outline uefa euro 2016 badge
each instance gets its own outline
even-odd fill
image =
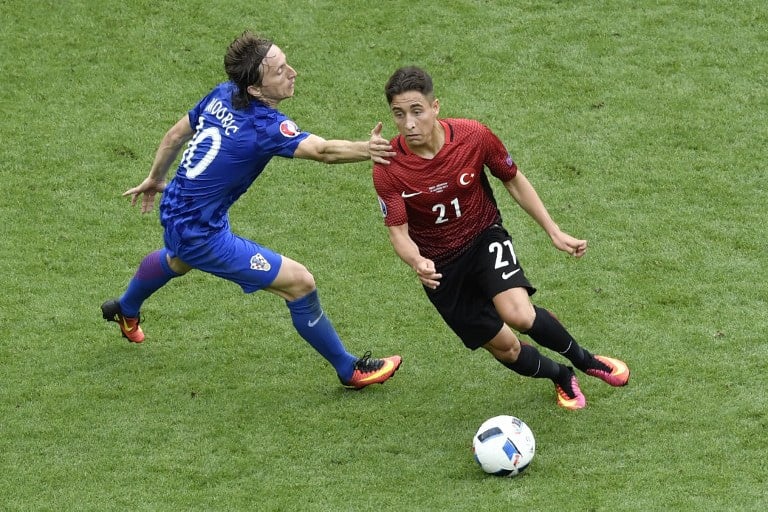
[[[286,137],[292,138],[297,136],[302,131],[298,127],[293,121],[289,120],[283,120],[280,125],[280,133]]]
[[[387,215],[387,207],[385,203],[381,198],[382,197],[378,197],[377,196],[380,207],[382,213],[385,218]]]

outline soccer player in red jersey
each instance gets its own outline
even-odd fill
[[[586,403],[572,367],[560,364],[541,354],[533,344],[521,343],[514,331],[524,334],[543,346],[564,356],[578,369],[613,386],[627,385],[630,373],[627,365],[618,359],[592,354],[580,346],[551,312],[533,304],[530,298],[535,292],[518,261],[512,239],[505,229],[485,168],[502,183],[511,196],[545,231],[556,248],[578,258],[585,254],[588,243],[563,232],[553,220],[532,185],[519,170],[503,144],[491,130],[479,122],[467,119],[441,119],[431,77],[419,67],[405,67],[396,71],[387,82],[385,92],[399,135],[390,141],[397,154],[388,165],[374,164],[373,179],[392,245],[397,255],[416,272],[428,297],[447,324],[469,349],[484,348],[504,366],[523,376],[549,379],[555,384],[557,404],[571,410],[584,408]]]

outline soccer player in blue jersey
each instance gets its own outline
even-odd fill
[[[166,133],[158,149],[148,177],[140,184],[124,192],[134,206],[141,195],[141,212],[146,213],[153,209],[156,194],[163,193],[160,205],[160,218],[164,231],[164,248],[146,255],[121,298],[106,301],[101,307],[104,319],[118,323],[123,336],[131,342],[142,343],[145,337],[140,325],[140,309],[145,300],[172,279],[197,269],[236,283],[247,293],[266,290],[285,299],[296,331],[333,366],[343,386],[356,389],[388,380],[401,365],[401,357],[372,358],[368,352],[358,359],[347,351],[320,304],[313,275],[301,264],[266,247],[231,233],[228,209],[245,192],[274,156],[308,159],[331,164],[371,160],[384,165],[393,154],[388,142],[380,136],[381,123],[375,127],[368,141],[327,140],[299,129],[293,121],[276,108],[280,102],[293,96],[297,73],[287,62],[284,52],[270,40],[245,32],[229,46],[223,63],[230,81],[219,84]],[[166,174],[187,142],[174,178],[166,184]]]

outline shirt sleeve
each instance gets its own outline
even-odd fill
[[[498,137],[487,127],[483,125],[482,129],[484,133],[482,138],[486,153],[485,160],[485,164],[494,176],[504,182],[514,178],[517,173],[518,168],[511,155]]]
[[[308,137],[310,132],[302,132],[295,122],[286,116],[278,113],[265,125],[265,137],[261,144],[264,151],[270,154],[292,159],[299,143]]]
[[[374,186],[378,196],[378,201],[384,220],[385,226],[395,226],[405,224],[408,222],[404,201],[398,189],[393,183],[386,166],[379,164],[374,164],[373,171],[373,178]],[[390,166],[396,164],[391,161]]]

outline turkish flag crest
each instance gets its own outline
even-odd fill
[[[472,168],[464,168],[462,172],[458,174],[457,178],[457,182],[458,186],[462,188],[466,188],[470,186],[474,181],[476,177],[477,171]]]

